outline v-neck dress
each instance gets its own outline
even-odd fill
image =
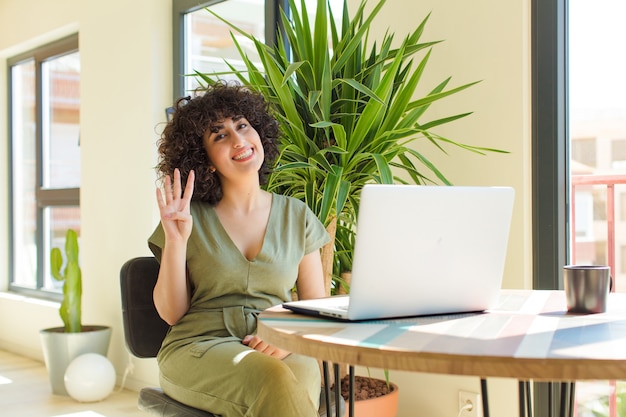
[[[319,366],[314,359],[292,354],[281,361],[250,349],[241,343],[243,336],[256,333],[256,317],[260,311],[289,300],[298,275],[298,268],[303,256],[319,249],[330,239],[324,226],[304,203],[296,199],[272,193],[272,203],[261,251],[253,260],[248,260],[235,245],[220,222],[214,207],[202,202],[191,202],[191,212],[194,222],[187,248],[187,266],[192,287],[190,310],[168,332],[157,357],[160,373],[160,383],[166,393],[181,402],[226,417],[297,416],[316,416],[320,386]],[[159,261],[164,243],[164,233],[160,224],[148,240],[150,248]]]

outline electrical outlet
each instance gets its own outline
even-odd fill
[[[471,409],[466,409],[458,415],[461,417],[482,417],[482,407],[481,398],[480,394],[472,392],[460,390],[459,393],[459,410],[468,404],[471,404]]]

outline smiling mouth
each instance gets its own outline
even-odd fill
[[[236,160],[243,160],[248,158],[252,156],[253,154],[253,150],[250,148],[248,148],[248,149],[238,154],[231,159]]]

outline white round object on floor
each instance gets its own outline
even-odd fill
[[[103,400],[112,392],[115,385],[116,376],[114,367],[111,363],[105,356],[94,353],[88,353],[79,356],[72,360],[68,366],[64,375],[65,386],[70,397],[80,402],[94,402]]]

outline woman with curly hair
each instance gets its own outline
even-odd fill
[[[321,380],[317,360],[288,352],[268,344],[255,335],[257,314],[262,310],[290,299],[291,290],[295,284],[300,299],[324,297],[323,277],[319,250],[329,239],[322,224],[304,203],[292,198],[264,191],[260,188],[277,155],[278,126],[262,96],[239,85],[219,82],[195,97],[179,100],[172,119],[165,128],[159,143],[160,160],[156,168],[165,189],[156,188],[161,222],[149,239],[149,246],[160,262],[160,270],[153,296],[158,313],[171,326],[157,357],[160,373],[160,383],[165,393],[182,403],[226,417],[317,417]]]

